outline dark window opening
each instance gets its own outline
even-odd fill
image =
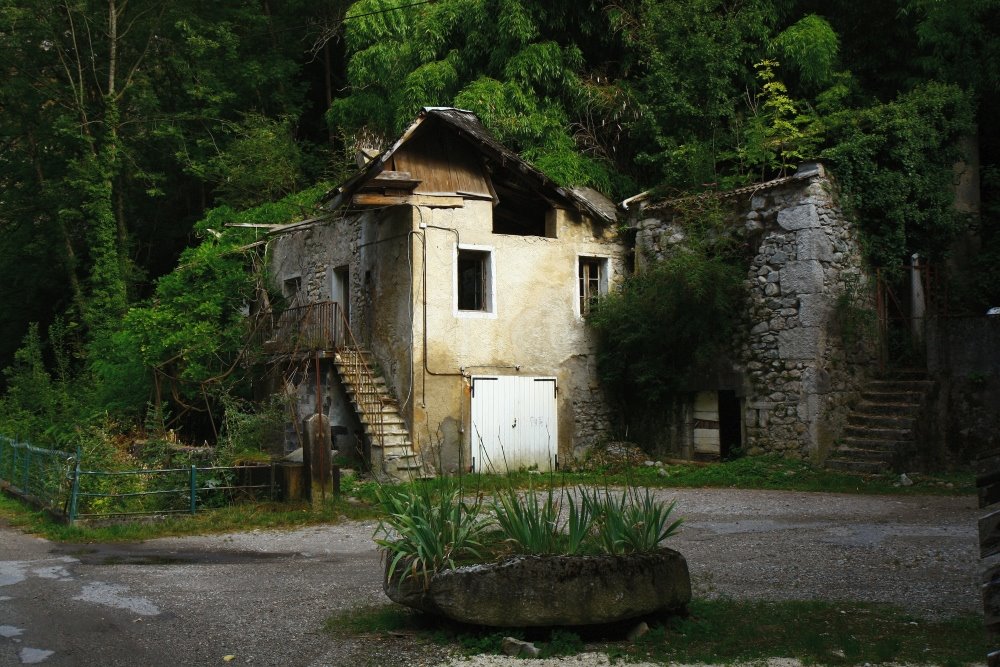
[[[547,233],[546,215],[551,207],[547,201],[531,192],[509,184],[500,184],[493,182],[498,201],[493,210],[493,232],[499,234],[533,236],[554,236]]]
[[[294,276],[283,281],[283,287],[282,289],[283,295],[288,302],[291,302],[295,300],[301,291],[301,276]]]
[[[720,457],[725,460],[733,457],[742,446],[742,436],[741,427],[742,423],[740,401],[735,392],[730,390],[723,390],[718,392],[718,405]]]
[[[486,251],[465,250],[458,250],[457,274],[458,309],[462,311],[474,311],[491,312],[490,300],[491,294],[490,253]]]

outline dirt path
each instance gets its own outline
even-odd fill
[[[255,531],[235,534],[161,539],[133,545],[58,545],[0,527],[0,665],[201,665],[222,662],[225,656],[235,656],[229,664],[312,666],[331,665],[435,665],[446,658],[440,648],[419,645],[407,638],[334,640],[322,631],[324,620],[333,613],[382,603],[380,560],[371,541],[372,523],[350,523],[288,531]],[[979,610],[975,498],[885,497],[726,490],[666,490],[664,496],[677,499],[677,511],[687,522],[671,545],[688,557],[697,595],[724,595],[736,598],[865,600],[895,604],[932,618]]]

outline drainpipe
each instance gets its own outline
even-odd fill
[[[443,377],[466,377],[465,372],[461,369],[457,372],[440,372],[432,370],[429,365],[428,352],[428,340],[427,265],[427,229],[436,229],[449,232],[455,235],[456,243],[460,243],[459,232],[455,229],[431,225],[423,222],[423,214],[419,207],[414,205],[421,219],[419,226],[421,230],[422,250],[422,337],[423,361],[421,406],[426,409],[426,379],[427,375]],[[460,439],[459,452],[459,471],[463,468],[464,440],[465,429],[464,424],[465,416],[464,411],[465,403],[464,398],[459,401],[460,407],[459,435]],[[469,442],[470,449],[473,444]]]
[[[459,232],[452,228],[430,225],[421,221],[419,229],[426,230],[421,234],[422,242],[422,305],[423,339],[422,343],[423,353],[423,368],[427,375],[437,376],[466,377],[461,369],[457,372],[442,372],[434,371],[429,367],[428,354],[428,338],[427,315],[428,311],[427,294],[427,229],[436,229],[453,233],[456,239],[456,243],[460,244]],[[424,378],[423,386],[426,387],[426,379]],[[422,218],[422,212],[416,207]]]

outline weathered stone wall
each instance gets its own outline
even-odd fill
[[[743,445],[750,454],[773,452],[790,456],[823,459],[842,428],[848,405],[856,399],[870,354],[847,354],[834,317],[839,297],[847,291],[865,293],[869,285],[854,230],[837,205],[835,187],[820,164],[810,164],[801,169],[792,177],[722,195],[732,206],[733,233],[741,233],[753,251],[745,283],[747,294],[745,315],[730,362],[739,379],[735,388],[743,403]],[[638,224],[637,255],[657,260],[685,241],[684,230],[665,216],[647,217]]]
[[[750,266],[747,284],[751,300],[749,336],[742,350],[749,382],[745,412],[748,450],[752,453],[770,451],[823,459],[844,425],[848,404],[856,398],[864,373],[864,364],[850,363],[834,320],[837,299],[848,291],[868,284],[856,235],[837,204],[833,185],[817,164],[813,177],[753,195],[746,218],[747,231],[763,232],[760,247]]]

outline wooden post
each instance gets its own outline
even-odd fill
[[[74,464],[68,520],[70,524],[74,523],[77,517],[78,509],[79,485],[81,464],[80,464],[82,453],[81,449],[78,445],[76,452],[75,464]]]
[[[984,569],[981,588],[984,611],[984,623],[986,627],[990,651],[987,656],[987,667],[1000,667],[1000,586],[1000,567],[997,557],[1000,552],[1000,449],[982,455],[978,461],[977,485],[979,492],[980,508],[986,509],[987,513],[979,519],[980,556],[983,560]]]
[[[322,414],[315,414],[307,420],[306,429],[306,441],[303,448],[303,455],[308,481],[309,497],[314,509],[321,507],[327,496],[332,494],[333,490],[330,455],[331,445],[329,420],[327,416]]]

